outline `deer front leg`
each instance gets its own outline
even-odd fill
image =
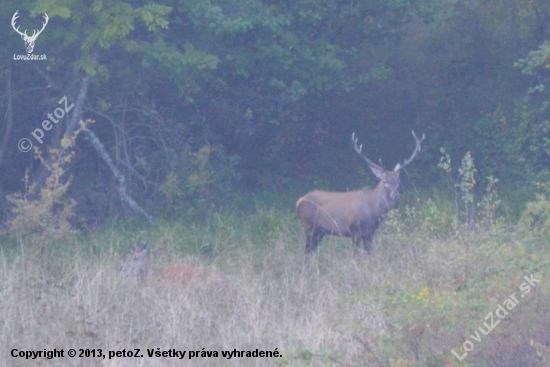
[[[352,239],[354,247],[354,255],[355,257],[359,255],[361,247],[362,236],[358,233],[352,235]]]
[[[370,255],[371,254],[372,240],[373,236],[372,235],[362,236],[363,247],[366,252]]]
[[[323,237],[323,233],[318,231],[312,231],[306,233],[306,244],[305,253],[307,258],[309,258],[311,254],[317,247],[320,241],[321,241]]]

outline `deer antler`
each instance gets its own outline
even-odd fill
[[[416,142],[415,150],[413,152],[410,158],[404,161],[403,164],[398,163],[394,169],[395,172],[399,171],[411,162],[421,150],[421,143],[425,138],[425,134],[422,135],[422,139],[418,139],[418,138],[412,130],[412,134]]]
[[[358,138],[355,137],[355,133],[353,131],[352,136],[352,140],[354,147],[355,151],[366,161],[369,166],[381,171],[385,170],[380,166],[371,161],[363,154],[362,153],[362,143],[359,147],[358,144]]]

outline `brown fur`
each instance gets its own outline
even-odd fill
[[[134,247],[121,268],[121,272],[131,275],[142,281],[146,281],[152,278],[163,283],[172,284],[177,284],[185,286],[196,284],[223,281],[227,280],[226,276],[215,269],[210,267],[199,267],[187,265],[174,265],[163,268],[151,270],[149,266],[148,249],[146,243],[140,251]]]
[[[315,250],[322,239],[326,235],[346,237],[351,237],[356,253],[362,241],[364,250],[370,252],[371,244],[374,233],[389,211],[394,207],[395,201],[399,196],[400,170],[413,160],[420,149],[420,144],[424,138],[418,139],[413,132],[416,143],[416,147],[411,157],[402,164],[397,164],[393,171],[386,171],[380,166],[371,161],[361,153],[361,147],[357,146],[357,140],[352,134],[352,139],[356,152],[366,160],[371,170],[380,181],[374,190],[360,190],[348,192],[342,192],[312,191],[298,200],[296,206],[306,237],[306,256]]]

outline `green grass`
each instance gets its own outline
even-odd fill
[[[0,343],[4,350],[0,356],[0,365],[19,366],[146,366],[495,366],[548,365],[547,347],[550,343],[550,305],[548,299],[550,276],[546,239],[517,225],[494,223],[469,231],[459,227],[452,229],[452,205],[435,195],[430,199],[409,200],[376,234],[371,256],[354,258],[350,239],[325,238],[309,267],[303,265],[304,238],[295,212],[257,206],[254,214],[215,213],[199,225],[187,219],[156,222],[148,227],[132,224],[104,230],[69,242],[55,243],[47,247],[17,246],[6,240],[0,259]],[[158,268],[175,264],[214,266],[230,279],[223,284],[198,284],[186,287],[151,280],[141,283],[120,274],[119,269],[131,245],[147,240],[150,244],[152,266]],[[518,294],[524,276],[532,273],[541,281],[493,331],[474,344],[474,348],[461,363],[452,354],[483,324],[485,317],[514,292]],[[103,352],[141,348],[144,358],[93,359],[68,358],[36,361],[10,358],[9,351],[14,348],[24,350],[100,348]],[[147,357],[146,348],[218,351],[219,357],[184,359]],[[229,360],[221,357],[221,350],[253,350],[257,349],[281,352],[281,358],[238,358]]]

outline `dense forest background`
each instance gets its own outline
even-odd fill
[[[442,0],[294,1],[227,0],[133,1],[26,0],[1,6],[0,106],[3,120],[0,130],[0,205],[3,221],[9,220],[14,200],[39,197],[54,169],[67,186],[63,196],[74,200],[77,226],[99,224],[129,215],[137,208],[151,217],[189,214],[200,218],[223,207],[246,206],[253,194],[270,193],[291,209],[298,196],[312,189],[345,190],[375,185],[376,180],[351,149],[350,134],[356,132],[366,155],[390,168],[409,156],[415,144],[410,131],[427,134],[421,154],[403,177],[406,187],[426,192],[441,185],[442,171],[437,168],[444,148],[457,166],[464,154],[470,150],[481,180],[488,176],[498,177],[501,194],[519,209],[535,190],[535,183],[546,177],[550,155],[548,93],[545,88],[550,74],[550,2],[541,0]],[[17,10],[20,30],[40,29],[46,12],[50,22],[37,39],[34,54],[47,54],[47,61],[14,61],[15,54],[25,54],[24,42],[9,24]],[[57,108],[64,95],[74,108],[47,132],[41,145],[30,135]],[[80,134],[62,167],[50,164],[60,160],[63,135],[77,132],[80,120],[88,120],[87,134]],[[29,138],[40,150],[41,161],[35,151],[23,153],[16,147],[21,138]]]
[[[248,366],[507,367],[550,366],[550,262],[548,255],[550,224],[550,0],[136,0],[18,0],[0,6],[0,310],[0,365],[49,364],[45,359],[24,361],[12,352],[84,348],[89,366],[136,366],[134,358],[103,359],[95,353],[134,348],[197,350],[196,366]],[[416,144],[410,130],[426,135],[420,154],[401,173],[401,197],[374,236],[372,253],[354,256],[350,239],[326,236],[310,261],[304,261],[305,238],[295,208],[296,199],[314,189],[344,191],[376,186],[376,178],[354,150],[351,137],[354,131],[367,157],[389,169],[411,156]],[[280,351],[281,358],[241,358],[234,362],[206,355],[206,351],[258,350]],[[47,60],[23,61],[28,52],[18,32],[38,36],[32,53]],[[179,358],[149,358],[143,365],[182,366]],[[73,358],[56,358],[53,365],[76,365]],[[125,258],[140,265],[121,274]]]

